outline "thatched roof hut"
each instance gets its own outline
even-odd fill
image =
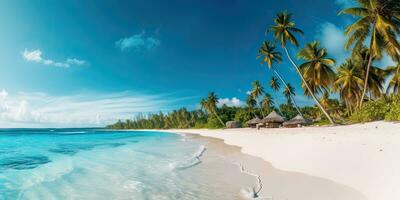
[[[264,123],[265,123],[268,128],[277,128],[281,126],[284,121],[284,118],[274,111],[273,111],[261,121]]]
[[[252,119],[246,122],[246,123],[249,127],[256,128],[256,125],[263,122],[262,121],[260,118],[256,117]]]
[[[241,128],[241,123],[237,121],[230,121],[226,122],[226,128]]]
[[[300,127],[302,126],[310,123],[310,120],[306,119],[302,116],[299,113],[297,116],[288,121],[283,123],[283,126],[289,128]]]

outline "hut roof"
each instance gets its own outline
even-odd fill
[[[229,128],[240,128],[241,126],[240,122],[236,121],[230,121],[226,122],[226,127]]]
[[[268,123],[272,123],[277,122],[275,123],[280,123],[284,122],[284,118],[274,111],[273,110],[270,114],[263,119],[263,122]]]
[[[301,124],[306,124],[310,123],[310,120],[305,119],[305,118],[298,114],[297,116],[286,122],[284,122],[284,125]]]
[[[262,123],[262,120],[260,118],[256,117],[246,122],[248,124],[255,124]]]

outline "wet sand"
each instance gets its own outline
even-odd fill
[[[264,160],[241,152],[241,148],[239,147],[225,144],[223,140],[191,134],[186,134],[187,139],[200,141],[206,145],[207,150],[202,158],[202,167],[194,167],[187,171],[193,173],[205,174],[209,173],[211,175],[203,178],[214,185],[213,187],[224,190],[224,184],[235,184],[242,185],[240,189],[238,188],[236,199],[249,199],[252,195],[252,188],[257,191],[259,187],[258,175],[261,180],[262,188],[256,199],[291,200],[291,199],[298,200],[364,200],[368,199],[355,189],[332,181],[324,178],[316,177],[300,173],[285,171],[274,168],[271,164]],[[223,172],[223,174],[212,174],[212,172],[200,172],[197,170],[209,170],[212,169],[216,172]],[[225,165],[218,164],[218,160],[232,163],[232,166],[228,167]],[[210,197],[210,199],[218,199],[218,197]],[[216,169],[219,167],[225,167],[225,169]]]

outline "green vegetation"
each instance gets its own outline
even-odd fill
[[[343,30],[348,39],[342,50],[352,52],[344,63],[338,63],[330,57],[326,48],[322,47],[319,41],[312,41],[299,50],[296,56],[297,60],[293,59],[288,50],[289,44],[295,51],[300,45],[295,36],[305,34],[301,29],[297,27],[290,13],[286,11],[278,13],[271,26],[267,30],[267,36],[274,40],[262,42],[256,58],[262,63],[273,76],[269,83],[253,82],[251,90],[246,99],[246,105],[242,107],[217,106],[218,98],[215,93],[211,92],[208,97],[200,101],[201,109],[189,111],[184,108],[165,114],[161,113],[144,116],[137,116],[134,120],[120,121],[108,127],[113,128],[130,128],[134,129],[151,128],[222,128],[227,121],[234,120],[240,122],[245,126],[245,122],[255,117],[264,117],[274,109],[288,120],[298,114],[313,120],[315,124],[322,125],[327,124],[365,122],[377,120],[400,121],[400,41],[400,0],[357,0],[358,7],[343,9],[338,15],[352,15],[355,21]],[[276,42],[285,53],[287,58],[301,79],[301,86],[304,90],[304,94],[312,99],[316,106],[299,107],[295,99],[295,90],[280,72],[282,68],[280,64],[284,59],[281,52],[275,47]],[[379,61],[385,55],[389,56],[396,64],[392,66],[378,66]],[[277,102],[277,95],[281,92],[286,98],[286,102]],[[275,94],[266,93],[264,85],[270,87]]]
[[[376,100],[372,100],[367,102],[363,104],[363,108],[356,111],[350,116],[350,120],[354,122],[366,122],[379,120],[396,121],[400,121],[400,95],[393,95],[389,96],[386,96]]]

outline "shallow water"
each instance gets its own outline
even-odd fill
[[[168,199],[241,199],[241,192],[243,188],[251,187],[254,182],[254,177],[242,174],[238,168],[223,154],[208,147],[207,141],[189,138],[174,134],[155,132],[125,131],[111,131],[99,129],[0,129],[0,199],[83,199],[87,200],[116,199],[155,199],[159,200]]]

